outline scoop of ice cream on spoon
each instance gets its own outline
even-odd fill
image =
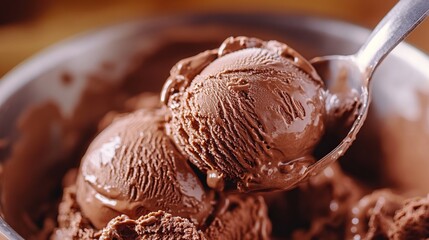
[[[287,45],[276,41],[264,41],[255,38],[239,37],[232,37],[225,40],[219,49],[211,50],[181,61],[172,70],[171,75],[164,87],[162,99],[170,110],[172,118],[167,122],[167,131],[178,147],[196,166],[207,174],[207,182],[210,187],[222,189],[224,184],[229,188],[236,188],[242,191],[256,190],[283,189],[296,184],[299,177],[314,160],[311,156],[312,150],[324,133],[325,117],[325,94],[323,83],[309,62]]]
[[[388,53],[426,16],[429,5],[427,0],[405,0],[399,2],[381,22],[358,53],[350,56],[333,56],[316,58],[311,61],[313,65],[287,45],[276,41],[263,41],[258,39],[243,37],[229,38],[218,48],[181,61],[172,69],[170,77],[164,86],[162,94],[162,100],[171,112],[171,118],[167,122],[167,131],[183,154],[189,157],[190,161],[207,175],[207,183],[210,187],[218,189],[228,188],[243,191],[285,189],[292,188],[309,177],[315,175],[339,158],[350,146],[363,123],[368,110],[369,100],[369,81],[375,68]],[[340,116],[344,118],[344,113],[351,117],[352,123],[347,135],[335,148],[319,160],[314,160],[313,151],[324,134],[327,123]]]

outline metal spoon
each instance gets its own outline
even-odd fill
[[[325,156],[307,169],[305,175],[306,177],[315,175],[342,156],[350,146],[363,124],[366,118],[370,101],[370,82],[373,72],[391,50],[398,44],[418,25],[419,25],[428,14],[429,6],[429,0],[400,0],[381,21],[373,31],[363,46],[355,54],[346,56],[331,56],[317,57],[311,60],[311,62],[325,83],[327,89],[330,93],[335,95],[339,86],[341,86],[342,91],[353,91],[359,99],[359,105],[357,111],[357,115],[346,137],[340,142],[338,146]]]

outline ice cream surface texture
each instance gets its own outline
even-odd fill
[[[219,48],[182,60],[172,69],[170,77],[164,86],[162,98],[167,107],[171,110],[172,116],[167,125],[167,130],[179,148],[200,169],[208,174],[208,185],[214,188],[222,189],[225,184],[242,191],[280,189],[288,189],[300,179],[300,174],[314,161],[310,154],[324,133],[325,109],[325,94],[322,82],[313,68],[303,57],[285,44],[275,41],[263,41],[255,38],[239,37],[232,37],[225,40]]]
[[[213,196],[210,192],[206,192],[199,179],[193,171],[184,157],[179,153],[170,140],[164,133],[164,125],[165,111],[156,109],[151,110],[143,109],[117,118],[93,140],[81,163],[81,167],[77,179],[77,200],[83,212],[97,228],[102,228],[113,218],[120,214],[125,214],[131,218],[137,218],[153,211],[164,210],[176,216],[191,218],[196,224],[203,222],[208,214],[212,209],[211,203]]]

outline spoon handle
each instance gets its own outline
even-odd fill
[[[400,0],[381,21],[373,31],[365,43],[355,55],[359,67],[370,76],[377,66],[392,49],[400,42],[418,25],[419,25],[428,14],[429,6],[429,0]]]

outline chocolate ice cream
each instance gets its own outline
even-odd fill
[[[58,219],[59,226],[52,238],[137,239],[151,238],[214,239],[269,239],[271,235],[271,223],[267,216],[267,207],[263,198],[245,194],[232,195],[230,191],[222,192],[224,188],[242,191],[288,189],[301,179],[300,173],[315,161],[312,156],[313,149],[323,135],[327,118],[325,100],[328,94],[324,91],[322,82],[313,68],[305,59],[285,44],[275,41],[264,41],[255,38],[239,37],[226,39],[219,49],[210,50],[181,61],[171,70],[171,75],[164,86],[161,98],[166,107],[159,106],[153,98],[141,97],[128,101],[133,105],[126,114],[110,113],[99,125],[101,132],[92,142],[82,160],[75,185],[66,188]],[[267,195],[275,237],[285,237],[297,239],[325,238],[340,239],[360,234],[370,236],[374,217],[357,216],[358,213],[367,213],[372,204],[358,212],[354,210],[365,200],[364,193],[366,189],[342,172],[339,165],[333,165],[290,192]],[[355,219],[360,219],[360,226],[355,226]],[[207,186],[200,180],[206,176]]]
[[[73,184],[72,186],[65,187],[62,201],[59,206],[58,217],[58,226],[51,235],[50,239],[54,240],[71,239],[96,239],[100,235],[91,223],[81,212],[80,207],[76,201],[76,188]]]
[[[158,96],[143,94],[126,101],[121,111],[111,111],[98,124],[99,134],[92,141],[82,159],[79,170],[71,170],[66,177],[62,200],[58,208],[58,216],[55,222],[48,217],[41,226],[44,232],[38,236],[44,239],[53,230],[51,239],[290,239],[403,239],[428,238],[428,197],[405,199],[410,195],[388,189],[380,189],[380,185],[366,185],[342,169],[344,165],[334,164],[296,188],[281,192],[261,193],[242,193],[247,191],[288,189],[300,176],[300,172],[313,162],[312,151],[332,119],[332,112],[342,115],[341,111],[326,107],[325,99],[329,99],[321,81],[310,64],[287,45],[274,41],[264,41],[252,38],[240,37],[226,39],[220,47],[180,61],[171,71],[171,75],[163,89],[161,101]],[[163,55],[153,53],[158,57],[168,57],[173,46]],[[237,189],[243,192],[228,191]],[[155,76],[160,72],[153,70]]]
[[[361,199],[349,207],[348,219],[345,234],[348,239],[369,239],[388,238],[387,233],[392,227],[391,221],[396,211],[402,206],[405,197],[393,192],[389,189],[379,189],[362,197]]]
[[[190,240],[201,240],[206,239],[201,231],[197,229],[195,225],[186,218],[176,217],[162,211],[154,212],[147,215],[140,217],[136,220],[131,219],[124,215],[115,218],[110,221],[106,228],[103,229],[100,240],[121,239],[167,239]]]
[[[389,236],[393,239],[425,239],[429,238],[429,194],[425,197],[419,197],[410,199],[405,201],[404,205],[399,210],[395,212],[394,219],[393,217],[394,226]]]
[[[210,225],[205,231],[206,237],[209,239],[270,239],[271,235],[271,223],[267,216],[267,207],[263,198],[250,196],[245,197],[241,196],[229,196],[221,204],[222,207],[219,212],[215,215],[214,219]]]
[[[76,184],[77,189],[76,197],[83,214],[88,217],[93,225],[99,229],[105,226],[113,218],[121,214],[125,214],[134,219],[154,211],[163,210],[177,216],[190,218],[197,225],[203,223],[212,209],[213,194],[205,190],[199,179],[188,164],[186,159],[177,150],[170,140],[164,133],[164,120],[166,116],[166,111],[157,109],[153,110],[143,109],[118,118],[94,139],[83,158]]]
[[[218,214],[210,225],[206,230],[200,230],[191,222],[187,218],[176,217],[162,211],[153,212],[136,220],[132,220],[125,216],[117,217],[110,221],[106,228],[103,228],[100,240],[115,239],[182,239],[186,240],[225,239],[269,239],[271,227],[270,223],[266,215],[266,207],[262,198],[258,197],[239,198],[231,197],[226,200],[224,211]]]
[[[349,227],[349,233],[348,238],[373,239],[392,239],[396,240],[407,239],[427,239],[429,236],[429,195],[425,197],[421,197],[407,198],[401,194],[395,193],[388,189],[383,189],[370,194],[362,198],[357,205],[350,210],[352,211]]]
[[[324,132],[325,110],[325,96],[322,82],[313,68],[303,57],[285,44],[275,41],[263,41],[255,38],[239,37],[231,37],[224,41],[219,49],[211,50],[181,61],[171,70],[171,75],[164,86],[162,99],[171,111],[172,116],[167,125],[168,132],[185,155],[200,169],[207,173],[207,182],[210,187],[223,189],[223,181],[241,191],[276,189],[289,189],[300,179],[300,175],[313,160],[311,156],[312,151]]]
[[[179,152],[165,133],[165,120],[170,117],[167,109],[159,107],[152,95],[144,94],[126,102],[131,113],[110,112],[99,123],[100,134],[91,142],[82,160],[79,170],[71,170],[65,179],[64,195],[59,207],[58,224],[50,239],[216,239],[241,239],[246,236],[256,239],[268,239],[271,232],[271,225],[267,215],[267,208],[262,197],[244,196],[229,196],[222,193],[215,193],[201,182],[199,170],[191,168],[186,157]]]
[[[273,235],[279,238],[296,239],[344,239],[350,208],[364,194],[365,190],[360,184],[351,178],[344,174],[338,164],[335,164],[327,168],[318,175],[301,184],[296,188],[286,192],[278,192],[263,194],[269,207],[269,213],[273,226]]]
[[[406,198],[412,193],[399,193],[387,188],[375,190],[371,190],[345,174],[337,163],[326,169],[320,174],[312,178],[306,183],[300,184],[297,188],[287,192],[266,194],[265,198],[269,207],[270,220],[273,224],[273,235],[281,239],[365,239],[369,240],[376,239],[425,239],[429,237],[429,197]]]
[[[55,230],[51,237],[52,240],[61,239],[98,239],[102,240],[111,239],[184,239],[188,240],[223,239],[269,239],[271,232],[271,224],[267,214],[267,207],[262,197],[247,196],[243,197],[233,196],[229,196],[219,202],[217,211],[213,212],[205,227],[198,226],[188,218],[176,216],[160,210],[152,212],[133,219],[126,215],[121,215],[112,219],[101,229],[95,228],[82,212],[76,200],[76,189],[74,185],[66,187],[62,203],[60,203],[58,221],[59,227]]]

